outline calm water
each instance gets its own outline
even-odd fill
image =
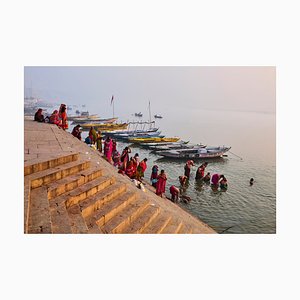
[[[191,109],[181,110],[174,107],[167,110],[157,112],[163,115],[163,119],[157,119],[156,124],[165,136],[179,136],[183,139],[195,143],[202,143],[212,146],[227,145],[232,147],[232,153],[228,153],[228,157],[210,160],[206,170],[212,174],[216,172],[225,175],[228,181],[228,190],[224,192],[213,192],[209,185],[197,183],[194,179],[196,169],[204,161],[197,161],[191,173],[191,178],[185,194],[191,197],[192,201],[188,204],[178,204],[182,207],[208,224],[217,231],[221,232],[226,229],[225,233],[276,233],[276,131],[276,121],[275,114],[250,112],[215,111]],[[148,168],[145,174],[145,179],[149,180],[152,166],[156,164],[167,172],[168,176],[166,195],[169,195],[169,187],[173,184],[179,187],[178,176],[183,175],[185,160],[176,160],[166,159],[151,153],[147,150],[137,147],[132,147],[133,154],[137,152],[141,158],[148,157]],[[133,116],[121,115],[119,120],[137,120]],[[127,144],[118,142],[118,149],[120,153]],[[255,180],[254,185],[250,186],[249,181],[252,176]],[[148,113],[144,112],[145,117],[138,120],[148,119]]]

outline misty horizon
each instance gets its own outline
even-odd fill
[[[149,100],[156,111],[166,111],[175,104],[178,109],[185,109],[221,110],[269,113],[276,113],[276,67],[270,67],[132,67],[28,67],[24,68],[24,97],[33,96],[47,102],[58,103],[65,103],[69,105],[86,105],[87,109],[93,112],[101,111],[104,115],[111,116],[111,107],[110,103],[112,95],[114,95],[115,114],[128,114],[138,111],[147,112]]]

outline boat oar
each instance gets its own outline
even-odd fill
[[[230,153],[234,155],[242,160],[242,157],[239,156],[230,151],[227,151]]]

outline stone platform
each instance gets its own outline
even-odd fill
[[[144,192],[136,187],[128,177],[117,173],[117,169],[107,162],[100,153],[66,132],[54,125],[25,120],[24,125],[24,233],[96,233],[100,234],[111,233],[137,233],[150,234],[163,233],[167,234],[180,233],[216,233],[214,230],[200,220],[186,212],[177,205],[166,199],[156,196],[150,188]]]

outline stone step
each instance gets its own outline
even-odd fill
[[[180,230],[183,225],[182,221],[180,219],[176,218],[172,218],[168,225],[163,229],[161,233],[164,234],[177,234]]]
[[[49,204],[47,196],[47,191],[46,187],[41,187],[31,191],[30,197],[29,210],[29,215],[27,229],[27,233],[51,233],[51,221],[50,217]]]
[[[96,224],[100,227],[104,225],[112,218],[125,208],[127,206],[131,203],[135,201],[137,198],[137,193],[135,192],[127,192],[124,194],[120,195],[115,199],[114,200],[109,202],[100,209],[99,213],[95,216],[97,219]]]
[[[77,234],[80,233],[80,234],[84,233],[88,233],[88,229],[84,219],[81,213],[81,212],[80,208],[78,204],[76,204],[67,209],[68,215],[70,221],[72,232]]]
[[[32,181],[31,182],[31,187],[32,189],[37,188],[43,185],[46,185],[54,181],[56,181],[66,177],[77,173],[86,169],[90,167],[90,161],[74,161],[58,167],[52,169],[48,169],[34,174],[34,176],[27,178]]]
[[[99,210],[106,204],[120,195],[125,193],[127,189],[127,185],[123,183],[117,182],[116,182],[103,190],[96,194],[92,197],[86,199],[79,204],[81,209],[82,214],[84,218],[88,218],[93,215]]]
[[[54,205],[50,205],[50,214],[52,226],[51,229],[52,229],[52,233],[61,234],[67,234],[72,233],[72,229],[67,210],[65,205],[62,201],[62,203],[51,203]]]
[[[146,199],[140,200],[138,199],[131,203],[119,213],[114,217],[108,221],[105,225],[101,226],[100,229],[105,233],[122,233],[123,229],[136,219],[150,204],[150,200]]]
[[[151,204],[144,210],[138,218],[130,224],[124,229],[124,233],[135,234],[140,233],[157,217],[160,212],[161,208],[157,206],[155,206]]]
[[[64,178],[55,182],[54,182],[47,186],[48,188],[48,198],[49,200],[55,197],[57,197],[76,188],[93,180],[103,175],[103,170],[99,169],[99,166],[95,166],[95,167],[84,170],[78,174],[72,175]]]
[[[77,204],[81,202],[87,198],[92,196],[105,189],[111,185],[115,183],[116,179],[112,176],[102,176],[75,189],[67,194],[61,196],[67,196],[64,198],[66,198],[65,202],[66,208],[68,208],[73,205]]]
[[[178,232],[178,234],[189,234],[191,230],[191,228],[185,224],[183,224],[183,225]]]
[[[141,233],[146,234],[158,234],[162,232],[170,222],[172,218],[173,217],[169,214],[165,213],[160,213],[144,230],[143,229]]]
[[[128,205],[134,201],[135,199],[136,201],[137,193],[135,192],[123,192],[123,194],[117,195],[119,196],[113,198],[112,200],[107,202],[103,202],[102,206],[99,206],[99,209],[97,210],[92,214],[86,218],[86,222],[89,229],[89,233],[93,233],[94,232],[94,228],[99,228],[104,225],[112,218]]]
[[[56,157],[55,157],[45,161],[46,160],[38,159],[32,160],[28,162],[25,162],[24,167],[24,176],[26,176],[34,173],[43,171],[47,169],[53,168],[59,165],[61,165],[74,161],[78,160],[80,154],[76,153],[72,153],[64,156]]]

